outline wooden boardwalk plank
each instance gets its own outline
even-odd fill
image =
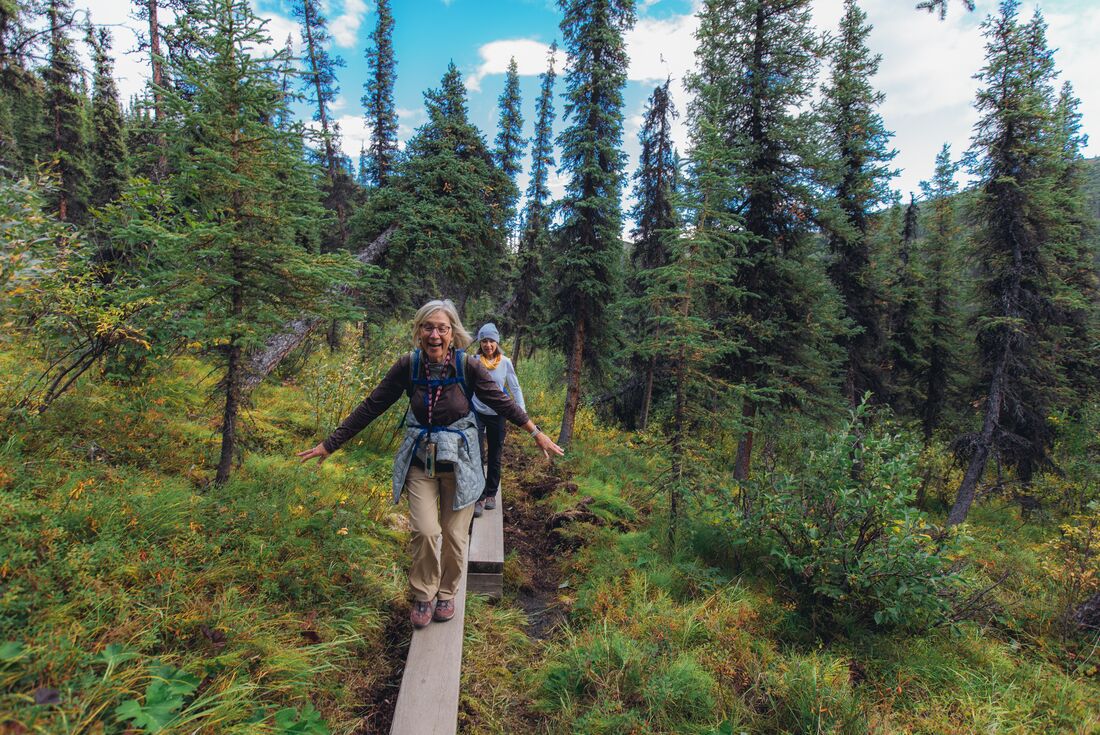
[[[472,528],[470,546],[468,554],[468,568],[470,572],[485,573],[501,573],[503,569],[504,555],[503,504],[502,491],[498,490],[496,507],[492,510],[486,509],[481,518],[474,518]]]
[[[454,619],[445,623],[432,623],[422,629],[414,630],[390,731],[391,735],[456,735],[467,582],[464,574],[454,601],[456,609]]]
[[[467,590],[499,599],[502,594],[502,578],[504,555],[503,532],[503,500],[499,490],[496,508],[485,511],[482,517],[472,520],[467,569],[455,598],[456,614],[448,623],[434,623],[413,632],[391,728],[390,735],[456,735],[466,596]]]

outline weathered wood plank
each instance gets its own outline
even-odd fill
[[[481,573],[480,572],[468,572],[468,589],[470,593],[482,594],[496,600],[501,599],[503,591],[503,577],[502,573]]]
[[[473,520],[468,558],[468,572],[487,573],[502,573],[504,558],[503,507],[502,491],[498,491],[496,508],[489,510],[485,510],[482,516]]]
[[[434,622],[422,629],[414,630],[390,731],[391,735],[456,735],[467,582],[468,575],[464,575],[455,598],[456,613],[453,619],[445,623]]]

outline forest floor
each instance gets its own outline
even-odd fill
[[[408,643],[404,507],[393,507],[389,485],[393,415],[382,418],[322,466],[301,467],[292,457],[357,401],[360,390],[343,379],[356,354],[315,354],[298,375],[262,388],[242,430],[246,453],[228,485],[209,485],[218,446],[205,363],[181,358],[137,386],[91,377],[42,416],[8,422],[0,453],[0,733],[200,733],[204,735],[362,735],[387,732]],[[738,733],[1100,733],[1097,637],[1067,633],[1061,622],[1067,594],[1052,550],[1063,536],[1059,520],[1035,515],[1025,521],[1010,503],[984,499],[972,511],[962,555],[978,581],[1005,578],[981,615],[921,632],[873,626],[825,638],[813,636],[807,621],[763,566],[736,560],[728,517],[697,509],[673,554],[667,545],[667,506],[659,484],[665,462],[659,440],[607,427],[584,408],[566,458],[549,463],[516,431],[509,438],[504,477],[506,552],[503,600],[494,604],[475,594],[468,600],[459,723],[462,734],[727,735]],[[548,425],[559,404],[560,362],[540,357],[522,366],[529,412]],[[0,351],[0,375],[17,377],[34,366],[18,351]],[[942,517],[945,489],[930,487],[931,521]],[[804,451],[802,436],[794,432],[789,454]]]

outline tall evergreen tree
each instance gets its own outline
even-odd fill
[[[369,157],[365,142],[361,146],[358,159],[356,181],[359,186],[365,188],[369,187]]]
[[[717,317],[725,306],[740,300],[735,281],[743,252],[745,234],[736,215],[728,208],[736,193],[730,171],[734,157],[723,136],[727,97],[726,80],[701,57],[698,69],[685,80],[692,97],[688,109],[691,146],[686,190],[672,195],[680,211],[666,216],[669,226],[655,231],[662,240],[655,265],[639,272],[639,284],[645,289],[639,303],[657,327],[641,338],[647,352],[671,356],[670,377],[674,399],[667,433],[671,460],[666,482],[670,508],[669,541],[674,544],[684,496],[709,484],[696,458],[714,453],[713,435],[728,412],[714,409],[736,403],[737,392],[721,374],[720,365],[736,359],[744,344],[728,335]],[[648,112],[659,112],[667,103],[667,84],[657,88]],[[646,117],[653,122],[652,144],[663,138],[661,119],[668,121],[669,111]],[[687,225],[681,230],[675,226],[680,219]],[[656,143],[655,152],[665,146]]]
[[[109,54],[111,39],[109,32],[105,29],[96,30],[89,24],[87,31],[87,40],[93,51],[94,75],[93,81],[91,157],[92,161],[92,188],[90,201],[93,207],[100,207],[117,199],[126,183],[128,158],[122,114],[113,73],[113,62]]]
[[[411,298],[417,300],[446,293],[462,306],[472,294],[484,292],[492,286],[492,274],[498,273],[505,258],[502,194],[508,182],[495,163],[482,134],[468,119],[466,89],[457,67],[451,62],[438,88],[427,91],[424,96],[428,120],[407,143],[405,155],[389,185],[396,199],[386,199],[385,226],[397,224],[384,264],[391,269],[394,301]]]
[[[635,24],[634,0],[558,0],[564,15],[560,25],[568,57],[564,117],[571,122],[558,139],[562,150],[561,168],[571,175],[561,206],[564,217],[553,262],[553,318],[558,326],[561,346],[567,356],[567,394],[558,444],[569,444],[582,392],[582,373],[585,363],[599,371],[609,343],[613,306],[619,294],[622,217],[620,198],[625,156],[622,152],[623,96],[628,62],[623,35]]]
[[[86,157],[85,119],[80,88],[83,77],[72,41],[68,35],[73,23],[74,15],[70,0],[50,0],[46,10],[50,30],[49,63],[43,72],[47,93],[47,110],[50,135],[50,154],[57,163],[58,186],[51,202],[61,220],[80,224],[86,220],[89,194],[89,176]]]
[[[849,403],[855,407],[866,392],[885,398],[885,379],[881,369],[885,349],[884,315],[881,311],[882,296],[871,272],[871,250],[868,236],[872,212],[890,199],[889,180],[893,173],[887,165],[896,153],[887,148],[891,134],[886,129],[877,108],[885,97],[871,86],[870,79],[876,74],[882,56],[871,53],[865,40],[872,29],[855,0],[846,0],[838,36],[832,44],[832,70],[819,109],[823,130],[822,141],[825,151],[824,179],[827,193],[822,218],[833,260],[828,271],[845,305],[845,313],[853,328],[841,341],[847,353],[843,384]]]
[[[516,180],[522,168],[521,159],[527,142],[522,135],[523,126],[522,105],[518,67],[513,56],[508,65],[504,88],[498,101],[499,109],[499,121],[494,153],[497,164],[508,178],[510,186],[505,198],[506,213],[505,217],[510,237],[513,230],[519,191]]]
[[[17,173],[30,173],[37,161],[45,158],[48,145],[45,105],[46,94],[44,84],[32,71],[31,55],[39,35],[33,27],[33,15],[41,9],[28,2],[2,2],[0,6],[0,165]]]
[[[1045,24],[1038,13],[1027,25],[1018,22],[1018,0],[1003,0],[998,15],[987,18],[982,27],[986,42],[986,63],[979,75],[982,84],[975,103],[980,115],[969,154],[972,170],[982,183],[974,214],[977,221],[976,243],[981,273],[979,284],[981,303],[976,326],[984,403],[980,430],[962,437],[956,444],[969,462],[947,522],[952,525],[964,522],[990,455],[1015,469],[1020,480],[1028,483],[1035,472],[1049,464],[1054,432],[1048,417],[1059,374],[1051,353],[1051,323],[1055,315],[1054,303],[1056,271],[1051,236],[1060,214],[1052,204],[1051,133],[1054,104],[1052,83],[1055,73],[1052,55],[1045,42]]]
[[[172,263],[181,281],[189,285],[177,324],[186,338],[210,346],[221,357],[222,443],[215,482],[224,483],[230,476],[237,443],[245,355],[288,319],[323,308],[339,279],[349,276],[350,269],[338,269],[335,256],[320,256],[309,252],[321,215],[319,195],[308,168],[303,165],[300,131],[275,127],[285,102],[279,92],[281,58],[255,55],[269,42],[247,0],[202,0],[182,21],[196,40],[194,53],[171,72],[196,92],[190,96],[174,86],[163,91],[173,128],[170,132],[170,186],[183,210],[162,255]]]
[[[883,297],[888,304],[889,327],[886,346],[889,369],[887,398],[894,411],[901,415],[912,415],[920,401],[919,375],[922,371],[927,323],[927,311],[922,292],[923,273],[918,255],[918,231],[920,211],[915,195],[911,193],[909,204],[902,208],[900,198],[884,213],[878,217],[879,223],[876,229],[886,229],[886,246],[883,250],[887,261],[893,261],[893,267]]]
[[[1060,283],[1056,302],[1059,324],[1057,353],[1060,367],[1066,377],[1066,401],[1073,406],[1082,406],[1100,388],[1100,348],[1095,337],[1100,331],[1100,287],[1096,265],[1100,257],[1096,249],[1096,221],[1088,212],[1085,200],[1086,178],[1081,150],[1086,141],[1081,131],[1081,117],[1072,85],[1067,80],[1061,88],[1054,114],[1054,142],[1058,154],[1053,163],[1053,202],[1060,215],[1053,236]]]
[[[368,177],[370,185],[380,187],[387,185],[396,165],[398,148],[397,141],[398,122],[394,99],[394,90],[396,78],[396,64],[392,40],[394,21],[390,7],[390,0],[378,0],[376,25],[370,36],[371,43],[366,52],[368,67],[368,80],[364,85],[365,92],[362,101],[371,138]]]
[[[523,228],[517,255],[517,281],[513,289],[514,297],[510,311],[511,322],[516,338],[513,360],[521,358],[522,341],[527,332],[534,306],[540,299],[543,292],[543,273],[549,245],[551,192],[548,187],[549,173],[555,165],[553,143],[555,65],[557,45],[555,40],[548,53],[547,69],[540,77],[540,94],[536,104],[534,135],[532,142],[530,181],[527,189]]]
[[[665,266],[669,261],[665,245],[677,223],[674,210],[674,196],[676,188],[677,164],[672,136],[672,126],[677,114],[670,95],[670,78],[665,83],[655,88],[647,103],[640,132],[641,153],[635,176],[634,196],[637,202],[630,213],[636,225],[632,233],[634,244],[631,255],[632,267],[631,288],[634,296],[640,296],[644,290],[644,272]],[[652,350],[644,359],[644,381],[637,419],[637,427],[644,430],[648,422],[657,367],[658,352]],[[634,315],[640,317],[639,332],[643,338],[651,336],[655,329],[655,313]]]
[[[330,119],[330,106],[339,90],[336,77],[336,69],[345,65],[343,59],[328,52],[327,47],[332,40],[327,28],[327,21],[322,13],[318,0],[298,0],[293,9],[294,17],[300,21],[304,69],[301,82],[308,102],[313,107],[313,119],[321,126],[316,135],[322,167],[326,173],[326,203],[336,216],[336,230],[333,237],[326,239],[326,250],[346,247],[347,242],[348,212],[348,173],[344,170],[337,124]]]
[[[921,182],[922,192],[930,210],[922,251],[924,286],[921,298],[928,311],[927,339],[924,344],[921,383],[922,404],[919,411],[925,443],[929,441],[940,424],[951,382],[958,369],[961,346],[958,331],[960,293],[956,287],[959,262],[961,228],[957,222],[956,207],[957,184],[955,180],[957,165],[951,161],[950,145],[945,144],[935,159],[934,175],[930,183]]]
[[[291,80],[294,73],[294,48],[293,33],[289,33],[286,39],[283,50],[284,58],[280,72],[280,96],[288,105],[293,94]],[[287,106],[275,124],[283,130],[291,124],[292,117]]]
[[[155,137],[155,145],[152,149],[155,154],[154,159],[146,167],[139,164],[138,168],[145,168],[154,180],[158,181],[165,176],[167,162],[164,152],[166,144],[161,128],[165,121],[163,93],[167,83],[164,73],[164,62],[165,54],[161,42],[163,32],[160,13],[163,0],[133,0],[136,18],[148,22],[148,36],[141,42],[148,48],[150,61],[153,120],[152,125],[142,137]]]
[[[696,61],[725,97],[727,113],[722,122],[721,138],[731,151],[730,174],[735,195],[730,202],[731,211],[739,213],[747,236],[744,257],[736,275],[740,296],[719,318],[730,339],[743,344],[741,358],[725,366],[726,376],[743,391],[742,420],[746,427],[738,446],[734,474],[739,480],[749,477],[756,414],[765,402],[810,406],[832,391],[831,378],[839,352],[834,342],[838,328],[836,298],[811,250],[814,235],[810,222],[813,203],[807,157],[811,121],[797,111],[808,101],[817,67],[818,44],[812,31],[809,0],[750,0],[732,5],[721,0],[705,0],[701,12]]]

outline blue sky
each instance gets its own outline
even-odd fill
[[[946,22],[912,8],[917,0],[863,0],[861,4],[874,28],[868,42],[884,58],[874,84],[887,95],[881,110],[898,154],[893,165],[903,170],[893,185],[906,195],[931,175],[934,157],[946,141],[957,158],[966,150],[976,115],[971,107],[978,84],[972,77],[982,66],[984,47],[978,26],[997,6],[996,0],[978,0],[976,12],[966,13],[960,0],[952,0]],[[539,74],[545,67],[545,48],[560,36],[557,4],[551,0],[392,0],[397,68],[396,101],[402,140],[424,121],[422,93],[437,84],[452,59],[467,80],[471,117],[491,142],[496,133],[497,105],[509,57],[515,55],[521,71],[524,121],[530,135]],[[681,81],[693,62],[696,0],[640,0],[637,25],[626,40],[631,59],[625,96],[625,144],[632,170],[637,161],[637,134],[644,102],[655,85],[672,75],[674,101],[682,113],[686,107]],[[1039,4],[1049,26],[1048,39],[1056,51],[1056,63],[1081,97],[1084,129],[1100,142],[1100,87],[1091,80],[1100,66],[1100,3],[1095,0],[1046,0]],[[342,57],[348,65],[339,71],[340,95],[334,112],[341,125],[344,150],[355,159],[365,136],[360,99],[366,73],[364,51],[376,18],[374,0],[326,0],[325,10],[334,40],[331,52]],[[90,1],[95,21],[115,24],[122,89],[131,93],[139,89],[146,75],[144,58],[133,50],[136,45],[126,0]],[[277,45],[281,47],[290,31],[298,38],[288,0],[252,0]],[[814,17],[819,29],[834,30],[842,10],[842,0],[814,0]],[[681,121],[676,140],[685,153],[688,138]],[[1037,3],[1024,2],[1020,16],[1029,18]],[[559,96],[556,132],[561,130],[561,100]],[[1098,155],[1100,146],[1086,148],[1086,155]],[[562,71],[564,56],[559,57],[558,70]],[[560,192],[561,179],[552,182]]]

